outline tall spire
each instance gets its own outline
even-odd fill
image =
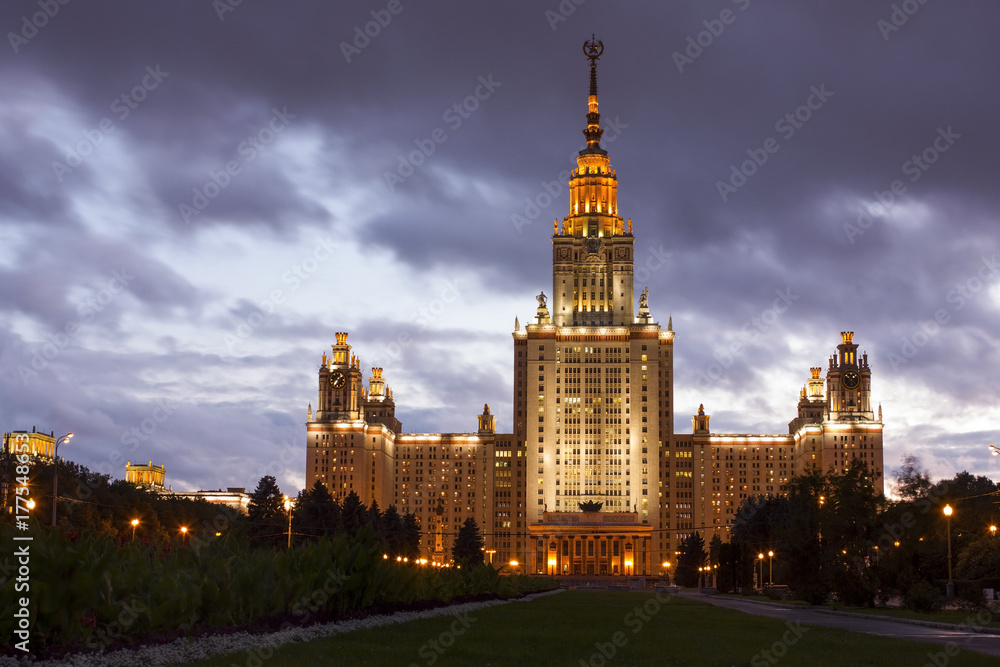
[[[580,152],[581,155],[587,153],[594,153],[607,154],[600,146],[600,142],[603,131],[600,127],[600,116],[598,108],[597,62],[604,50],[603,42],[598,40],[593,34],[590,42],[584,42],[583,49],[584,53],[590,62],[590,82],[588,104],[587,127],[583,132],[587,141],[587,148]]]

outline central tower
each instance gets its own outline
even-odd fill
[[[650,574],[662,560],[665,543],[660,518],[664,490],[660,482],[661,452],[671,439],[672,409],[670,404],[673,331],[662,331],[649,314],[647,290],[643,290],[636,309],[633,281],[634,242],[631,225],[618,214],[617,176],[602,145],[596,68],[604,46],[594,38],[583,46],[590,72],[585,148],[580,151],[569,180],[569,215],[553,224],[552,307],[544,293],[538,295],[535,316],[523,329],[515,320],[514,343],[514,437],[524,443],[527,456],[526,513],[531,567],[552,574]]]
[[[578,153],[576,169],[572,171],[569,182],[570,198],[569,214],[563,219],[561,227],[555,222],[553,240],[553,304],[552,321],[558,326],[585,325],[611,325],[626,326],[633,323],[633,240],[630,220],[627,224],[618,213],[617,177],[606,151],[600,145],[601,135],[597,80],[597,62],[603,51],[603,43],[592,41],[584,44],[584,52],[590,63],[590,79],[585,148]]]

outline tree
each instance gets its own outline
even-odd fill
[[[896,495],[905,501],[913,501],[920,497],[925,496],[932,486],[926,470],[922,468],[919,457],[909,454],[903,454],[902,463],[899,470],[894,473],[894,482],[892,486]]]
[[[675,574],[676,583],[681,586],[694,587],[699,585],[699,568],[703,566],[705,561],[704,540],[697,531],[685,539],[680,545],[679,549],[680,553]]]
[[[407,511],[403,517],[404,524],[403,555],[412,559],[417,557],[419,553],[420,533],[420,525],[416,515]]]
[[[331,534],[337,532],[340,522],[340,507],[329,492],[326,485],[317,479],[313,487],[300,493],[293,509],[293,523],[296,534],[316,536]]]
[[[260,479],[257,486],[251,495],[248,506],[247,519],[249,526],[248,535],[260,539],[267,544],[278,545],[283,541],[284,533],[282,529],[285,524],[286,518],[283,502],[284,498],[273,476],[267,475]]]
[[[472,517],[468,517],[459,531],[452,549],[452,557],[458,563],[469,566],[484,563],[484,550],[485,544],[478,525]]]
[[[355,536],[362,527],[366,525],[367,511],[356,492],[352,490],[344,500],[342,508],[342,521],[344,531],[350,536]]]
[[[822,604],[828,597],[830,588],[824,577],[822,546],[820,531],[822,506],[826,502],[822,476],[817,472],[813,471],[808,474],[791,479],[788,486],[789,513],[786,528],[778,534],[782,546],[779,567],[781,578],[797,596],[813,604]]]
[[[720,562],[721,554],[721,549],[723,544],[721,538],[717,532],[712,538],[709,545],[709,564],[716,567]]]

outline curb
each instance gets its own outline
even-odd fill
[[[963,625],[936,621],[928,621],[903,617],[826,609],[810,605],[790,605],[777,602],[767,602],[759,600],[744,599],[740,601],[792,610],[797,609],[810,609],[819,613],[852,617],[873,620],[882,620],[914,625],[966,632],[974,632],[982,634],[1000,635],[1000,628],[984,627],[967,624]],[[721,598],[726,599],[738,600],[740,598]]]
[[[966,632],[973,632],[981,634],[1000,635],[1000,628],[985,627],[966,624],[957,624],[934,621],[930,621],[885,615],[869,614],[836,610],[814,609],[818,612],[831,615],[837,615],[874,620],[887,620],[914,625]]]

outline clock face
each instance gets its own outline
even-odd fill
[[[860,384],[861,378],[858,372],[853,370],[847,370],[842,376],[841,380],[842,384],[845,388],[850,390],[857,389]]]
[[[333,388],[338,389],[342,388],[346,382],[346,378],[342,372],[336,370],[330,377],[330,383]]]

